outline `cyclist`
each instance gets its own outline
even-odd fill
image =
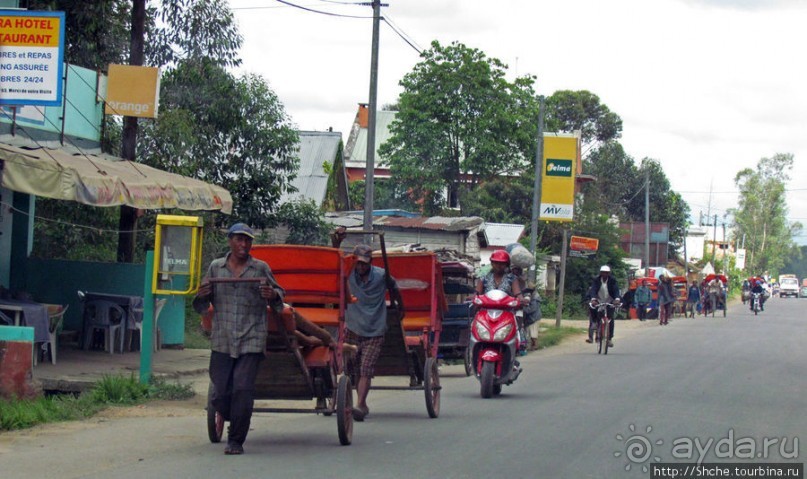
[[[611,275],[611,268],[607,265],[603,265],[600,269],[599,275],[593,279],[587,294],[587,298],[591,304],[591,301],[611,303],[619,305],[621,296],[616,281]],[[587,343],[593,343],[593,332],[599,325],[598,309],[589,307],[589,319],[590,319]],[[608,316],[612,319],[609,324],[608,341],[608,347],[613,347],[614,323],[614,307],[607,307]]]

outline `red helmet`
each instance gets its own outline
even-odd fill
[[[510,257],[508,253],[504,250],[497,250],[493,252],[490,258],[490,262],[499,262],[509,264],[510,262]]]

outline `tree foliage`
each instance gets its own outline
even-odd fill
[[[788,257],[798,253],[792,238],[801,231],[801,223],[790,224],[787,219],[786,185],[789,180],[794,160],[793,155],[779,153],[769,158],[763,158],[757,163],[756,168],[746,168],[738,172],[735,177],[735,183],[740,191],[738,207],[730,211],[734,218],[736,239],[743,238],[747,252],[746,259],[746,270],[753,274],[760,274],[764,271],[776,272],[780,270]]]
[[[379,150],[381,156],[390,167],[394,181],[405,188],[420,201],[426,214],[436,214],[445,199],[449,206],[456,206],[462,179],[472,188],[481,181],[504,173],[516,171],[525,166],[536,127],[537,110],[532,77],[523,77],[510,82],[505,78],[506,66],[497,59],[489,58],[481,51],[456,42],[444,47],[435,41],[422,55],[422,60],[400,81],[403,91],[397,100],[398,112],[390,127],[391,137]]]
[[[586,211],[618,216],[622,221],[633,222],[643,222],[645,218],[645,179],[648,174],[650,181],[649,210],[651,223],[668,223],[670,230],[670,242],[673,249],[680,249],[683,244],[690,209],[680,194],[672,190],[670,183],[660,163],[656,160],[645,158],[639,166],[624,150],[621,144],[615,141],[610,141],[593,150],[588,158],[584,160],[584,171],[596,177],[596,181],[588,184],[583,188],[584,198],[581,208]]]
[[[546,107],[547,111],[545,117],[546,131],[559,132],[580,132],[583,145],[583,157],[587,156],[590,151],[598,146],[619,138],[622,131],[622,119],[601,102],[598,96],[585,90],[578,91],[562,90],[554,92],[546,101]]]
[[[129,51],[132,2],[128,0],[97,0],[90,2],[83,0],[31,0],[27,7],[32,10],[65,11],[65,57],[69,63],[86,68],[105,71],[110,63],[119,64],[127,62]],[[147,18],[152,18],[154,9],[151,9]]]
[[[234,203],[233,216],[258,228],[267,226],[278,206],[282,194],[291,190],[290,183],[298,167],[297,149],[298,137],[280,101],[262,78],[251,74],[237,79],[214,62],[198,59],[183,61],[165,75],[162,82],[161,115],[155,122],[144,126],[141,156],[149,165],[202,179],[230,190]]]

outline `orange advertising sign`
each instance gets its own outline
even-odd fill
[[[147,118],[156,118],[159,101],[160,75],[158,68],[151,67],[110,64],[109,69],[106,98],[105,114]]]
[[[572,251],[593,252],[598,250],[599,239],[593,238],[584,237],[576,236],[571,236],[570,241],[570,248]]]

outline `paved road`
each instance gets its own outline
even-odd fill
[[[750,462],[749,453],[772,462],[804,462],[805,455],[794,442],[807,432],[807,416],[804,412],[804,373],[807,360],[807,318],[803,313],[807,300],[772,299],[758,318],[738,304],[730,306],[728,318],[677,319],[664,328],[654,323],[618,322],[616,348],[603,357],[581,339],[523,358],[525,372],[516,385],[505,388],[501,397],[483,401],[479,396],[478,382],[461,374],[459,366],[441,369],[444,388],[441,417],[428,419],[422,393],[377,391],[371,394],[371,415],[365,423],[355,425],[353,446],[339,446],[334,418],[291,414],[255,416],[244,456],[223,456],[223,446],[208,443],[202,409],[177,409],[159,417],[101,418],[0,435],[0,469],[4,478],[58,477],[62,478],[227,477],[285,478],[303,474],[308,477],[403,478],[436,477],[459,478],[518,477],[574,478],[593,477],[650,477],[641,469],[655,461],[695,462],[703,452],[706,463],[723,453],[722,461]]]

